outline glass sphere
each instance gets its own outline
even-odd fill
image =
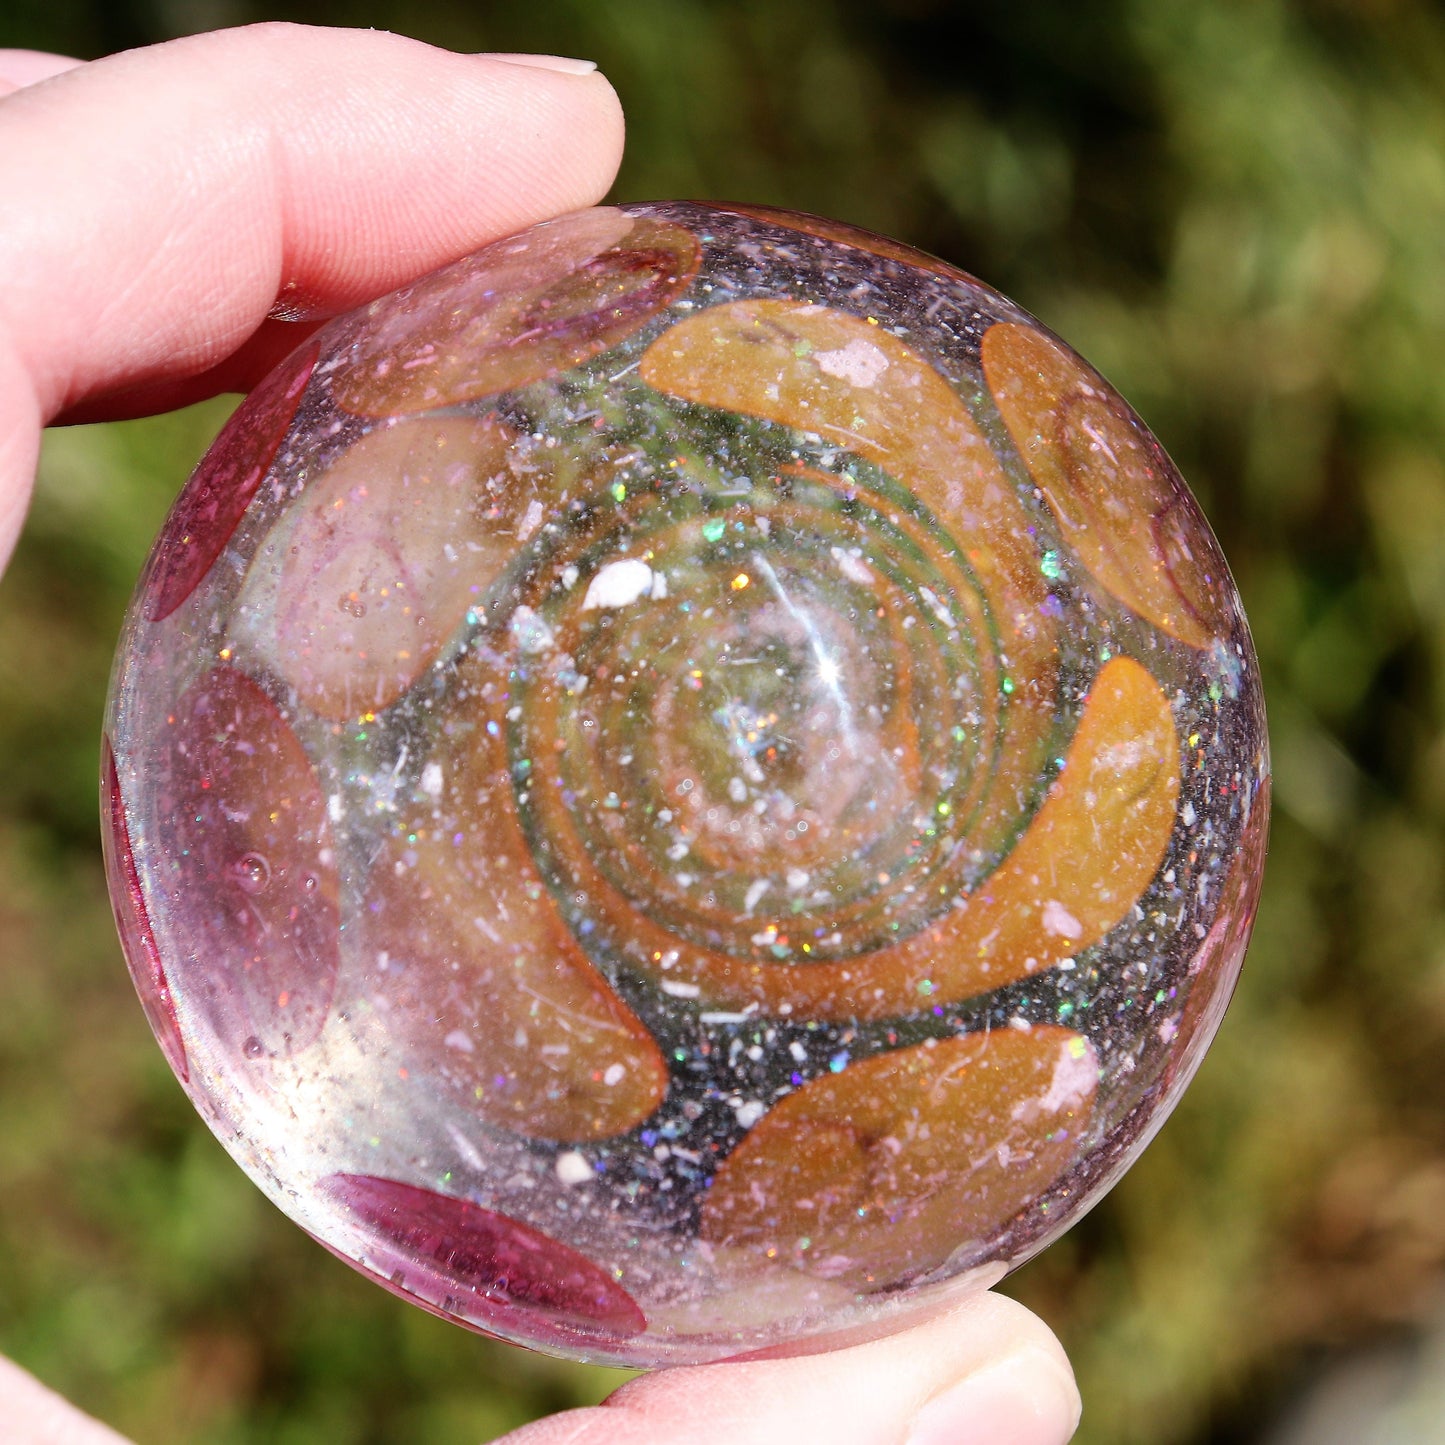
[[[762,208],[655,204],[584,210],[496,244],[320,329],[248,397],[178,499],[136,594],[114,671],[103,775],[110,884],[125,948],[146,1012],[173,1067],[212,1129],[267,1195],[325,1245],[400,1295],[479,1331],[580,1358],[642,1366],[849,1340],[898,1327],[998,1278],[1058,1234],[1116,1180],[1176,1100],[1218,1023],[1240,965],[1257,897],[1268,811],[1268,758],[1257,666],[1234,585],[1199,509],[1152,435],[1098,373],[1010,301],[941,261],[849,226]]]

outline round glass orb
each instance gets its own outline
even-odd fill
[[[103,766],[109,873],[124,946],[152,1027],[196,1106],[258,1186],[319,1241],[397,1293],[476,1330],[576,1357],[641,1366],[840,1341],[895,1328],[999,1277],[1059,1233],[1115,1181],[1174,1103],[1218,1023],[1238,970],[1257,898],[1268,811],[1267,739],[1256,663],[1234,585],[1199,509],[1156,441],[1098,373],[1015,305],[947,264],[853,227],[761,208],[658,204],[580,211],[496,244],[320,329],[248,397],[178,499],[141,582],[118,653]]]

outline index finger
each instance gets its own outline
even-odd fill
[[[622,123],[615,95],[601,76],[447,52],[390,34],[268,24],[202,35],[84,65],[0,98],[0,272],[9,283],[0,297],[0,562],[9,554],[33,475],[40,427],[55,418],[139,413],[252,383],[265,365],[300,338],[295,327],[265,319],[281,299],[286,316],[331,315],[532,221],[595,202],[606,191],[621,153]]]

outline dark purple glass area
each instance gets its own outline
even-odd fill
[[[339,967],[337,876],[319,780],[294,731],[258,683],[232,668],[219,667],[206,674],[181,697],[170,717],[169,746],[161,758],[160,794],[167,801],[154,822],[157,847],[167,860],[164,886],[193,901],[174,918],[174,935],[186,959],[190,995],[233,1049],[246,1058],[295,1053],[315,1041],[326,1021]]]
[[[186,601],[223,551],[271,465],[289,429],[318,357],[318,345],[314,342],[297,351],[246,397],[217,441],[198,466],[169,515],[142,584],[146,617],[153,622],[163,621]]]
[[[149,917],[135,862],[112,746],[107,736],[102,742],[102,833],[111,885],[110,890],[113,912],[129,966],[133,973],[145,1013],[169,1063],[182,1082],[189,1079],[189,1067],[176,1013],[175,1003]]]
[[[642,1333],[648,1323],[639,1307],[625,1291],[588,1259],[537,1229],[469,1201],[391,1179],[338,1173],[325,1180],[324,1188],[373,1234],[373,1271],[401,1294],[414,1296],[446,1314],[503,1337],[521,1335],[544,1345],[563,1346],[600,1340],[620,1342]]]

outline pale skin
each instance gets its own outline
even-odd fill
[[[613,180],[624,129],[616,94],[598,73],[543,57],[458,56],[394,35],[269,25],[214,33],[84,64],[62,57],[0,50],[0,385],[0,566],[10,557],[29,500],[42,429],[50,423],[138,416],[251,385],[299,338],[305,322],[267,319],[275,309],[315,320],[351,307],[467,251],[543,218],[599,201]],[[556,1415],[505,1437],[506,1445],[673,1445],[716,1438],[742,1445],[817,1438],[838,1445],[1063,1445],[1078,1423],[1079,1399],[1065,1354],[1045,1324],[1009,1299],[986,1292],[894,1337],[809,1356],[666,1370],[628,1383],[603,1406]],[[0,1360],[0,1416],[12,1445],[125,1445],[117,1433],[77,1411],[16,1366]]]

